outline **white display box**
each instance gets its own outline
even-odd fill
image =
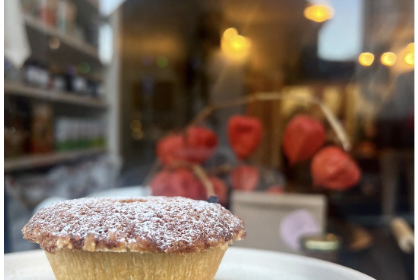
[[[247,236],[245,240],[234,243],[234,245],[241,247],[253,248],[300,254],[299,241],[302,236],[310,235],[323,234],[325,230],[326,218],[326,197],[322,195],[298,194],[272,194],[261,192],[233,192],[231,199],[231,210],[233,214],[243,219],[247,232]]]

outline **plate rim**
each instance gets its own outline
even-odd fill
[[[322,267],[326,267],[332,269],[332,270],[343,271],[349,275],[358,278],[362,280],[377,280],[368,275],[345,266],[338,264],[314,258],[298,255],[273,251],[248,248],[237,247],[233,246],[233,247],[228,248],[227,253],[228,251],[241,252],[245,252],[251,255],[257,254],[268,255],[286,259],[292,262],[307,263],[311,265]],[[7,262],[13,260],[17,258],[21,258],[26,255],[44,255],[46,260],[47,260],[43,249],[37,249],[36,250],[8,253],[4,254],[4,272],[7,277],[6,272],[8,271]]]
[[[350,274],[354,276],[361,277],[365,280],[376,280],[376,279],[366,274],[345,266],[316,258],[293,254],[280,252],[269,250],[255,249],[251,248],[235,247],[231,248],[231,246],[228,250],[240,251],[244,251],[256,253],[267,254],[278,256],[282,258],[291,259],[301,262],[306,263],[316,264],[322,267],[324,266],[332,268],[336,270],[343,270]]]

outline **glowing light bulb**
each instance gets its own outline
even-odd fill
[[[414,52],[415,49],[414,44],[415,43],[409,43],[406,48],[409,52]]]
[[[393,52],[386,52],[381,55],[381,63],[386,66],[391,66],[395,64],[397,57]]]
[[[328,20],[334,16],[334,11],[331,6],[321,5],[313,5],[305,8],[304,12],[304,16],[308,19],[317,22],[323,22],[327,20]]]
[[[412,66],[414,65],[414,53],[407,53],[404,58],[405,63]]]
[[[238,33],[236,29],[234,28],[229,28],[225,30],[223,34],[224,38],[229,40],[233,38],[238,35]]]
[[[223,36],[221,42],[221,48],[224,53],[231,58],[240,60],[245,58],[248,54],[251,46],[251,42],[249,38],[239,35],[235,28],[229,28],[224,31]]]
[[[364,66],[368,66],[372,65],[372,64],[374,60],[374,55],[372,53],[366,52],[365,53],[361,53],[358,58],[359,63]]]
[[[409,43],[411,44],[408,44],[406,48],[405,47],[406,53],[404,57],[404,60],[407,65],[414,66],[414,58],[415,48],[414,43]]]
[[[231,40],[230,44],[233,50],[238,52],[244,50],[246,48],[246,44],[247,44],[246,40],[243,36],[239,35],[236,36],[231,39]]]

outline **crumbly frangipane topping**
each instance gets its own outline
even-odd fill
[[[239,240],[245,237],[244,223],[219,204],[179,197],[146,197],[144,198],[120,198],[116,199],[102,198],[87,198],[63,201],[43,208],[34,215],[23,229],[24,238],[37,243],[46,251],[51,252],[62,248],[92,251],[121,251],[179,253],[195,252],[220,245],[232,243],[233,239]]]

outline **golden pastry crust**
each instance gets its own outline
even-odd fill
[[[218,204],[178,197],[147,197],[143,198],[112,199],[104,198],[84,198],[55,203],[40,210],[32,217],[22,230],[25,239],[39,244],[42,249],[52,253],[57,250],[63,248],[89,251],[140,252],[182,253],[196,252],[221,245],[230,244],[234,240],[244,239],[246,234],[242,220],[234,216],[226,209]]]

